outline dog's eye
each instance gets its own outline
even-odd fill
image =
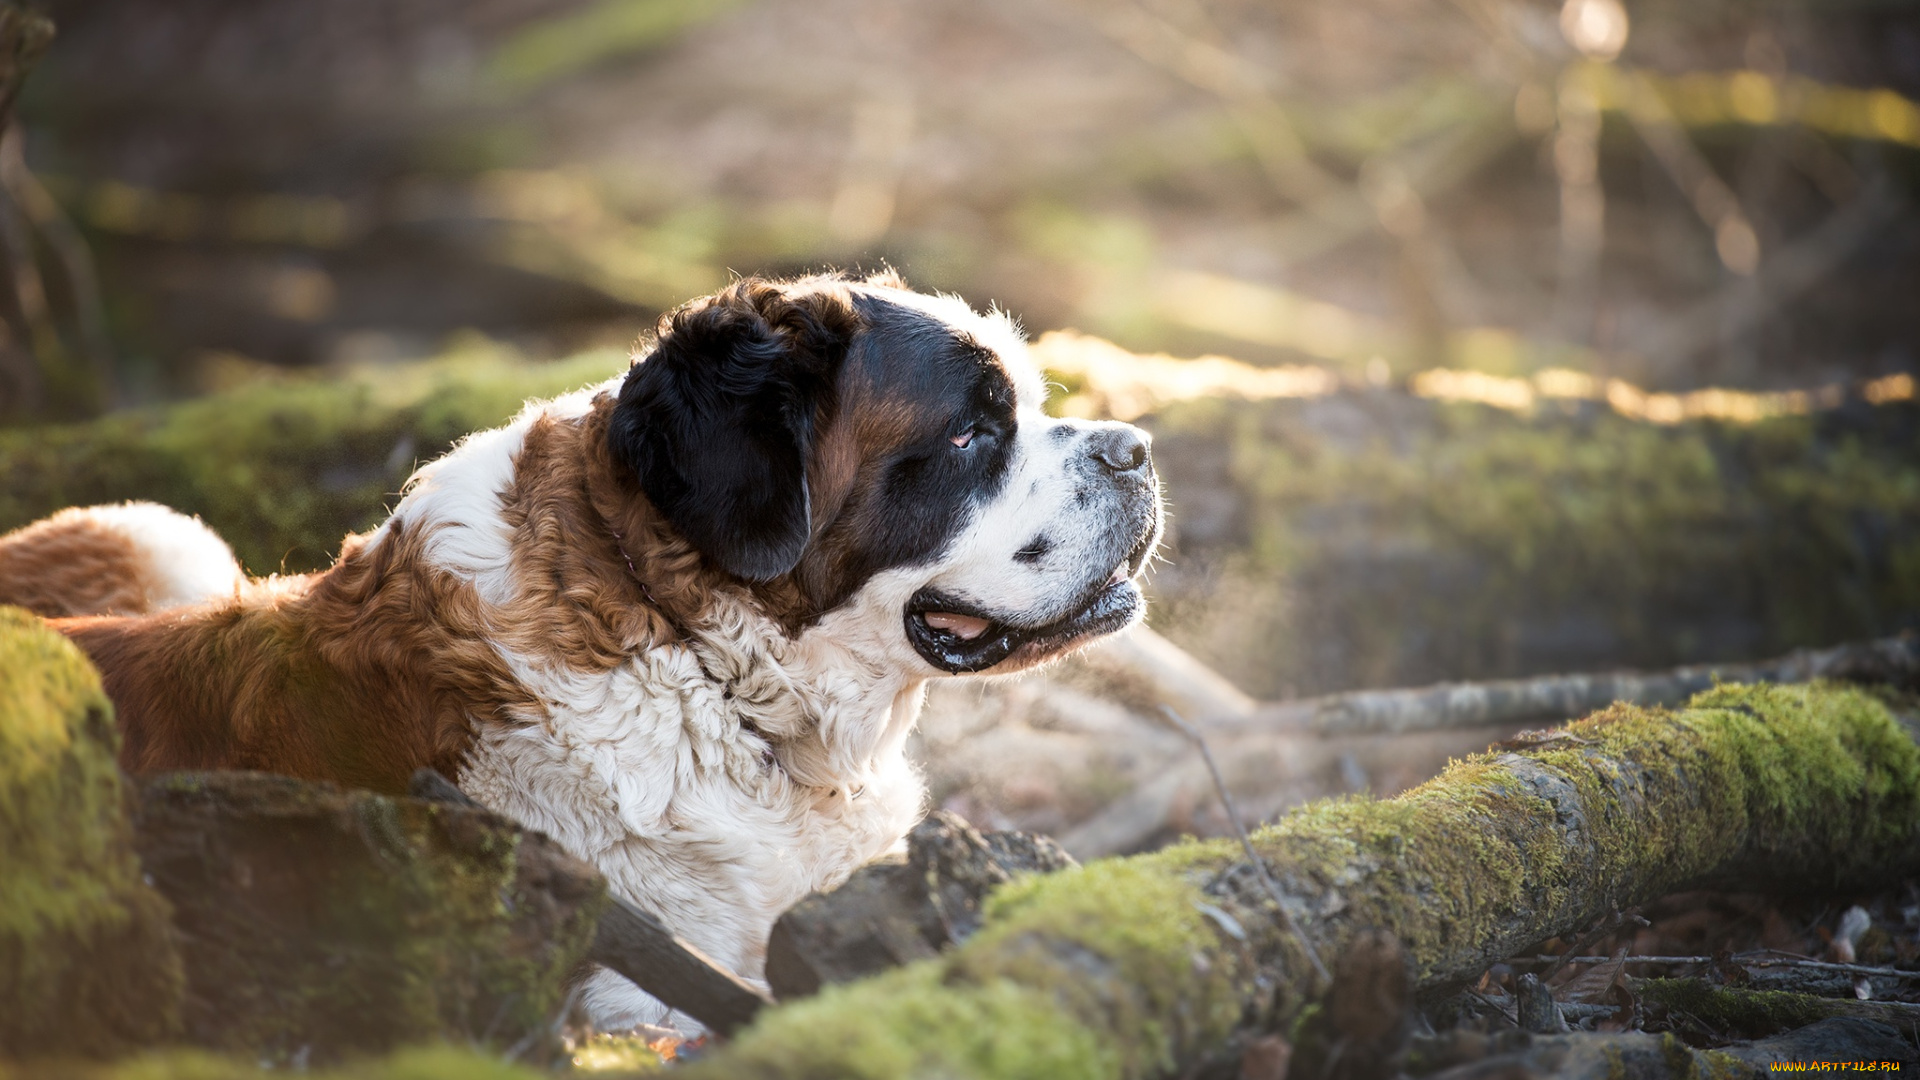
[[[975,437],[976,432],[974,428],[970,428],[961,434],[950,437],[950,441],[955,447],[964,449],[968,447]]]

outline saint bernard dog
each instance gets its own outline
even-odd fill
[[[630,368],[605,383],[526,408],[507,426],[473,435],[416,472],[384,525],[346,540],[337,563],[323,573],[245,581],[224,545],[193,522],[152,505],[72,511],[0,539],[0,599],[36,605],[94,659],[117,706],[128,770],[253,768],[398,793],[419,766],[438,767],[478,801],[549,835],[602,870],[613,887],[717,961],[756,979],[772,923],[790,905],[894,847],[924,811],[924,785],[902,752],[929,678],[1022,670],[1132,623],[1143,610],[1137,580],[1161,533],[1161,501],[1146,434],[1126,424],[1053,418],[1041,410],[1047,390],[1011,320],[907,289],[897,278],[820,275],[784,281],[745,279],[668,314]],[[582,999],[601,1028],[685,1021],[611,971],[590,975]],[[34,569],[85,556],[133,585],[56,588]],[[165,606],[198,587],[199,603]]]

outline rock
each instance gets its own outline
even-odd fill
[[[564,1005],[570,977],[581,964],[605,900],[604,880],[545,838],[488,811],[253,773],[180,773],[142,780],[135,819],[140,856],[152,881],[176,906],[188,983],[182,1018],[189,1042],[288,1064],[319,1063],[425,1041],[477,1044],[535,1060],[554,1049],[553,1021]]]
[[[177,1028],[182,979],[165,900],[142,882],[126,812],[111,705],[102,690],[98,674],[79,651],[37,617],[15,608],[0,608],[0,1058],[60,1053],[101,1057],[162,1040]]]
[[[1532,973],[1523,973],[1518,980],[1515,994],[1520,1028],[1536,1034],[1561,1034],[1569,1030],[1566,1020],[1550,991]]]
[[[1772,1062],[1875,1062],[1880,1065],[1875,1071],[1889,1071],[1887,1063],[1896,1063],[1896,1069],[1920,1066],[1920,1054],[1890,1025],[1858,1018],[1834,1017],[1764,1040],[1727,1046],[1724,1052],[1765,1072]]]
[[[981,905],[991,890],[1021,874],[1050,873],[1076,864],[1051,838],[1015,832],[978,832],[955,814],[937,810],[909,834],[906,858],[873,863],[859,870],[839,889],[807,897],[781,917],[771,934],[765,975],[780,1000],[816,994],[824,985],[846,982],[925,958],[965,940],[981,925]]]
[[[1555,1077],[1561,1080],[1618,1080],[1623,1077],[1683,1080],[1701,1077],[1761,1079],[1778,1073],[1769,1068],[1773,1062],[1827,1063],[1807,1071],[1847,1071],[1843,1063],[1875,1063],[1869,1071],[1899,1071],[1920,1062],[1914,1051],[1891,1026],[1850,1018],[1833,1018],[1760,1041],[1707,1050],[1689,1046],[1672,1034],[1574,1032],[1569,1034],[1531,1037],[1516,1050],[1429,1074],[1429,1080],[1485,1080],[1492,1077]]]

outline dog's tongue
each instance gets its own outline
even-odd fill
[[[972,616],[948,612],[930,611],[924,613],[923,618],[929,627],[951,633],[964,640],[971,640],[978,637],[986,631],[990,624],[988,620]]]

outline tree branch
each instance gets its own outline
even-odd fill
[[[1623,672],[1557,675],[1470,683],[1446,683],[1415,689],[1359,691],[1264,704],[1247,714],[1208,719],[1206,730],[1226,732],[1313,733],[1328,735],[1389,734],[1536,722],[1557,722],[1620,702],[1642,705],[1672,705],[1719,683],[1794,682],[1831,678],[1909,683],[1920,677],[1920,635],[1909,634],[1818,650],[1801,650],[1761,662],[1687,665],[1662,672]]]

